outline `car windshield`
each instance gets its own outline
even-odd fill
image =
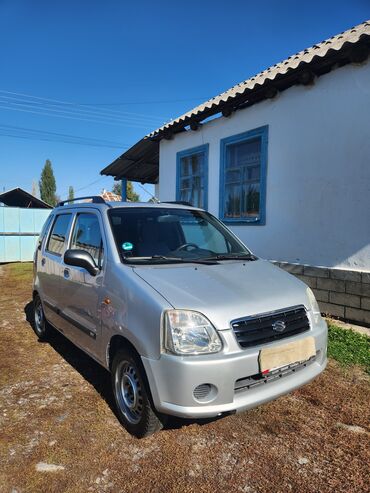
[[[206,211],[176,208],[156,207],[128,207],[126,208],[113,208],[109,210],[110,223],[119,253],[123,262],[132,263],[149,263],[198,261],[204,263],[237,258],[247,258],[252,260],[253,256],[237,238],[218,220]]]

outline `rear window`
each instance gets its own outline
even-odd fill
[[[39,250],[49,230],[50,225],[54,217],[53,215],[50,215],[46,220],[43,226],[38,239],[38,243],[37,243]]]
[[[68,231],[71,218],[71,214],[62,214],[57,216],[53,225],[50,237],[49,238],[47,246],[47,251],[60,256],[64,248],[66,237]]]

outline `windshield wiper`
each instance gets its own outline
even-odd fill
[[[138,261],[158,261],[176,263],[194,263],[208,265],[214,265],[218,263],[216,258],[209,258],[203,259],[197,258],[193,259],[189,258],[172,257],[161,255],[152,255],[154,256],[142,257],[124,257],[125,261],[133,262]]]
[[[251,261],[258,260],[256,256],[252,254],[217,254],[217,255],[210,257],[206,257],[205,260],[244,260]]]

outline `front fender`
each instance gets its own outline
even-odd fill
[[[102,303],[102,341],[106,353],[111,339],[115,335],[120,335],[127,339],[135,348],[140,355],[147,358],[159,359],[162,345],[161,317],[163,310],[173,308],[160,294],[142,279],[136,275],[132,267],[112,262],[107,264],[107,274],[104,279],[109,279],[109,284],[103,288],[110,303]]]

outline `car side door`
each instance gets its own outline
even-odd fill
[[[99,351],[101,338],[101,307],[104,276],[104,255],[106,250],[104,247],[105,241],[100,213],[96,211],[77,212],[72,229],[69,247],[71,249],[83,250],[89,253],[99,269],[96,276],[91,275],[87,270],[81,267],[73,266],[62,263],[61,290],[61,301],[63,305],[63,315],[65,328],[68,332],[68,337],[76,344],[99,360],[101,356]]]
[[[59,313],[61,306],[60,301],[60,290],[61,268],[72,217],[72,213],[60,213],[55,215],[49,234],[41,246],[41,255],[37,255],[38,285],[39,293],[43,304],[44,310],[47,320],[59,330],[63,330],[63,324]]]

